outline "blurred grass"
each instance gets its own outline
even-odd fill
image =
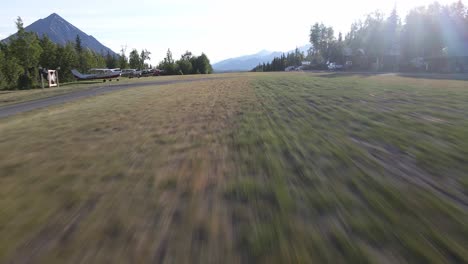
[[[175,76],[164,76],[150,77],[134,78],[130,79],[125,77],[119,79],[119,81],[114,80],[105,82],[101,80],[81,81],[77,81],[60,84],[60,87],[46,88],[42,89],[20,90],[0,90],[0,107],[19,103],[29,101],[60,95],[81,90],[87,90],[93,88],[110,86],[120,84],[129,84],[136,83],[134,84],[149,82],[161,82],[175,80],[209,78],[225,77],[228,74],[214,74],[212,75],[197,75]],[[231,77],[238,76],[238,74],[232,74]]]
[[[467,175],[468,167],[468,92],[465,81],[417,79],[387,75],[373,76],[299,73],[249,74],[226,75],[234,78],[122,91],[4,119],[0,122],[0,216],[0,261],[47,263],[93,262],[132,263],[149,262],[168,263],[466,263],[468,259]]]
[[[279,74],[260,77],[253,82],[255,97],[243,110],[244,114],[232,135],[234,154],[240,178],[227,188],[228,199],[234,202],[248,219],[241,228],[247,250],[245,262],[286,263],[363,263],[367,262],[430,263],[465,263],[468,259],[467,243],[468,231],[466,175],[468,168],[468,92],[466,81],[457,81],[414,79],[388,75],[377,76],[344,75],[331,78],[329,74]]]

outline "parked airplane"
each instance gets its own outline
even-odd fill
[[[111,80],[115,78],[118,82],[121,75],[121,70],[117,68],[118,69],[90,69],[90,74],[83,74],[78,71],[78,70],[74,69],[73,68],[72,73],[77,80],[91,80],[102,79],[104,83],[107,80],[111,81]]]
[[[142,72],[135,69],[123,69],[121,72],[121,76],[123,77],[134,78],[140,78]]]

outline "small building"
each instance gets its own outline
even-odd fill
[[[428,71],[434,72],[451,73],[468,73],[468,41],[460,41],[451,43],[441,51],[441,55],[437,56],[427,57],[426,60],[428,64]]]

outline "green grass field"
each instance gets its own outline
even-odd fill
[[[25,263],[396,263],[468,263],[468,82],[380,75],[291,73],[249,74],[213,80],[126,90],[22,114],[0,120],[0,262]]]

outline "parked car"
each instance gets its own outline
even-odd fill
[[[124,69],[123,71],[122,69],[121,76],[124,77],[133,78],[137,78],[141,77],[141,72],[136,70],[137,69]]]
[[[145,69],[147,70],[143,70],[141,74],[142,77],[156,76],[160,76],[162,74],[162,70],[156,69]]]
[[[328,66],[328,70],[333,71],[339,71],[344,70],[344,65],[333,63],[329,63]]]
[[[344,65],[340,64],[336,64],[335,66],[335,70],[339,71],[344,70]]]

